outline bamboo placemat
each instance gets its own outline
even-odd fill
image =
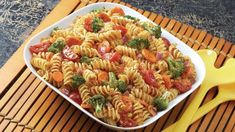
[[[97,123],[84,114],[67,101],[61,97],[49,88],[42,82],[34,76],[26,66],[23,59],[23,49],[26,41],[13,55],[0,70],[0,131],[47,131],[112,131]],[[214,37],[205,31],[197,29],[191,26],[184,24],[172,19],[147,11],[133,7],[126,3],[121,2],[118,0],[98,0],[101,1],[105,1],[119,3],[127,6],[139,12],[170,32],[195,50],[203,49],[207,48],[212,49],[217,52],[218,57],[214,66],[218,67],[222,66],[225,60],[232,57],[233,58],[235,54],[235,45],[233,45],[229,42],[221,38]],[[222,104],[210,112],[205,116],[190,126],[188,130],[191,131],[235,131],[235,101],[231,101]],[[74,0],[61,0],[57,6],[51,12],[41,23],[31,35],[29,38],[48,26],[68,15],[74,11],[91,3],[98,2],[97,0],[86,1]],[[145,128],[136,131],[159,131],[167,127],[178,120],[192,99],[195,94],[191,94],[188,98],[184,100],[157,121]],[[217,89],[213,88],[204,99],[203,104],[212,99],[217,94]]]

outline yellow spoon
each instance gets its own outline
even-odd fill
[[[227,84],[221,85],[218,87],[219,91],[216,97],[199,108],[196,113],[195,113],[191,122],[189,123],[191,124],[199,119],[205,115],[220,104],[227,101],[234,100],[235,100],[235,83],[231,83],[233,84]],[[163,132],[172,132],[175,127],[175,126],[177,122],[173,124],[169,127],[163,130]]]
[[[230,59],[229,62],[228,60],[224,66],[218,69],[214,67],[214,63],[216,59],[216,55],[217,56],[215,52],[211,50],[201,50],[197,52],[202,58],[205,64],[206,70],[206,75],[204,80],[194,98],[184,113],[181,118],[177,123],[174,128],[173,131],[182,132],[186,131],[191,122],[193,117],[200,105],[204,97],[209,90],[210,89],[215,86],[222,84],[226,84],[230,83],[235,82],[235,76],[234,78],[235,70],[235,59]]]

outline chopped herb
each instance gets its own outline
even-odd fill
[[[80,75],[76,74],[72,77],[72,87],[75,88],[76,88],[82,84],[85,83],[85,79]]]
[[[129,15],[124,15],[124,18],[130,19],[135,21],[139,21],[139,19],[131,16]]]
[[[157,38],[161,37],[161,28],[158,24],[157,26],[151,24],[147,22],[145,22],[141,25],[143,26],[145,30],[149,31],[150,33],[151,34],[155,36]]]
[[[52,52],[56,54],[57,53],[63,50],[63,49],[65,45],[65,40],[64,39],[60,39],[60,38],[56,40],[48,49],[49,52]]]
[[[99,30],[100,32],[100,30],[104,25],[104,24],[103,20],[97,17],[95,17],[92,22],[92,28],[95,33],[97,33]]]
[[[90,58],[86,56],[82,56],[80,59],[80,63],[85,63],[90,64],[91,60]]]

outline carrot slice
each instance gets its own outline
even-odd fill
[[[108,73],[104,71],[99,71],[98,76],[98,81],[101,82],[108,80]]]
[[[81,106],[81,107],[85,109],[89,109],[93,107],[91,105],[86,103],[82,103]]]
[[[150,51],[146,49],[142,49],[142,54],[146,60],[148,60],[150,62],[155,63],[157,60],[155,55],[153,55],[155,54]]]
[[[62,72],[58,71],[54,72],[53,71],[52,78],[57,82],[61,82],[63,80],[63,76]]]

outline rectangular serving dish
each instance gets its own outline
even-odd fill
[[[76,11],[59,21],[45,29],[30,39],[26,45],[24,49],[24,58],[25,62],[28,67],[32,72],[34,74],[41,80],[57,93],[62,96],[71,103],[87,115],[101,124],[115,130],[132,130],[142,128],[154,122],[159,119],[159,118],[165,114],[181,101],[184,99],[196,89],[202,82],[205,76],[205,67],[203,62],[199,55],[193,50],[188,46],[177,38],[168,32],[166,30],[162,29],[162,36],[166,38],[172,43],[177,43],[177,48],[185,55],[189,56],[195,66],[196,72],[197,73],[196,82],[193,84],[191,89],[183,94],[180,95],[170,102],[168,108],[165,110],[157,113],[157,115],[145,121],[144,124],[134,127],[120,127],[107,124],[95,117],[90,113],[84,109],[78,104],[68,97],[62,93],[55,87],[46,81],[40,76],[37,73],[30,63],[31,58],[32,56],[29,50],[30,46],[39,42],[40,42],[40,39],[49,36],[54,27],[61,27],[63,28],[68,27],[77,16],[81,16],[86,14],[95,9],[103,8],[103,7],[107,8],[107,9],[116,7],[116,6],[120,7],[124,10],[125,14],[133,16],[140,19],[142,21],[149,21],[153,23],[153,22],[148,19],[147,18],[136,11],[128,7],[119,4],[107,2],[98,2],[100,3],[91,4]]]

